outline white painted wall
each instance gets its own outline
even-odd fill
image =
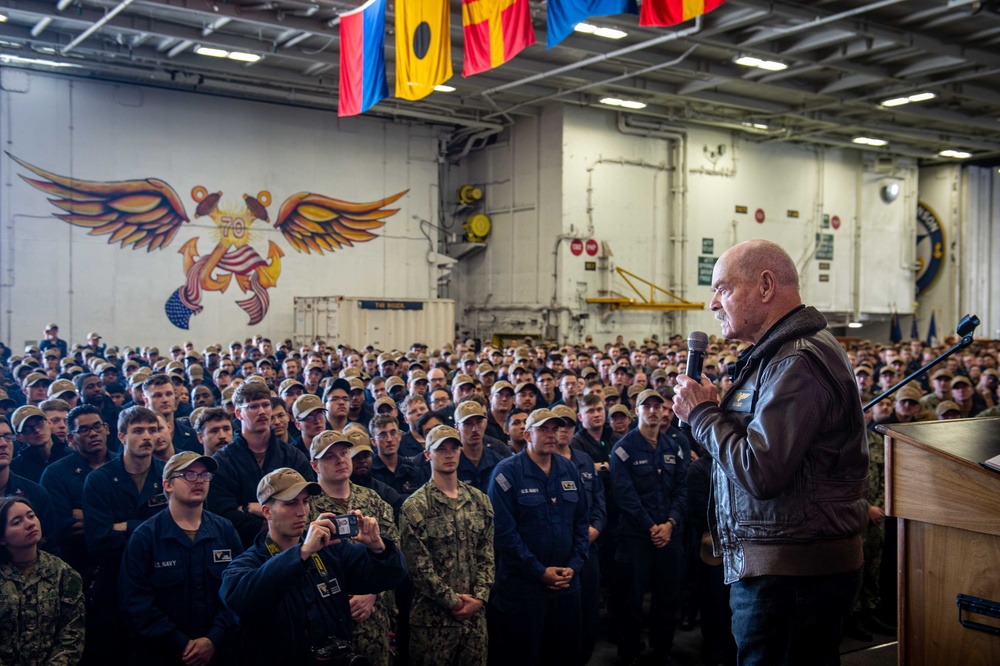
[[[965,249],[960,258],[962,269],[959,309],[959,316],[972,312],[978,315],[982,323],[976,334],[994,339],[1000,338],[1000,272],[1000,178],[1000,174],[995,168],[969,167],[962,171],[963,214],[961,235],[966,239]]]
[[[0,335],[15,347],[40,338],[45,322],[60,322],[62,337],[76,343],[90,330],[98,330],[109,344],[166,344],[191,339],[199,347],[260,331],[280,340],[293,332],[293,297],[335,294],[366,297],[436,298],[436,276],[427,258],[437,239],[432,228],[430,241],[421,234],[414,217],[436,220],[438,196],[437,154],[440,129],[362,118],[340,119],[333,113],[154,89],[68,79],[50,75],[3,70],[0,136],[5,150],[46,170],[81,179],[104,181],[156,177],[175,188],[192,219],[166,249],[154,252],[123,250],[51,216],[57,210],[17,176],[27,172],[3,155],[0,161],[2,231],[0,235]],[[196,236],[200,252],[208,253],[217,241],[216,225],[208,218],[194,219],[195,204],[190,193],[197,184],[223,193],[223,203],[243,205],[242,194],[269,190],[274,200],[269,209],[273,223],[284,198],[303,190],[355,202],[373,201],[409,188],[376,240],[323,256],[299,254],[271,225],[258,221],[251,227],[253,247],[266,258],[270,239],[285,252],[277,287],[270,289],[270,313],[253,331],[247,326],[248,316],[234,304],[246,297],[232,284],[226,293],[205,293],[202,313],[192,318],[189,332],[174,327],[164,315],[164,302],[185,280],[179,247]]]
[[[936,310],[938,338],[954,333],[958,321],[966,314],[976,314],[982,322],[976,333],[980,336],[1000,337],[1000,291],[996,288],[1000,280],[1000,265],[997,260],[1000,255],[1000,176],[995,169],[947,164],[922,169],[920,176],[921,199],[933,209],[941,223],[947,250],[944,264],[938,277],[920,297],[921,333],[925,335],[930,309]]]
[[[351,201],[368,201],[410,188],[376,241],[322,256],[297,254],[275,230],[256,222],[253,244],[263,255],[272,239],[286,252],[265,322],[250,331],[236,290],[206,294],[189,332],[174,328],[162,313],[165,300],[184,282],[180,245],[197,236],[203,253],[216,243],[215,225],[204,217],[185,226],[167,250],[153,252],[122,250],[52,217],[55,208],[17,176],[25,171],[5,157],[0,158],[0,335],[15,346],[38,339],[45,322],[58,321],[71,342],[96,328],[110,344],[167,343],[190,339],[199,346],[261,331],[279,339],[293,334],[293,296],[341,295],[382,298],[455,298],[459,331],[481,337],[502,333],[536,334],[575,340],[590,332],[600,341],[719,329],[708,311],[672,313],[609,310],[584,300],[611,292],[634,295],[612,269],[618,265],[691,301],[708,303],[712,290],[698,283],[698,259],[715,257],[741,239],[767,238],[783,244],[800,267],[804,299],[842,323],[859,313],[868,324],[854,334],[884,340],[889,312],[912,313],[917,168],[903,159],[886,167],[860,151],[805,147],[723,129],[686,125],[621,128],[615,112],[553,104],[535,117],[520,117],[485,149],[475,151],[446,171],[444,220],[457,232],[463,220],[448,217],[459,184],[481,184],[494,228],[485,251],[460,261],[439,291],[433,255],[438,233],[426,224],[427,240],[414,218],[438,222],[438,129],[362,118],[341,120],[327,112],[5,70],[0,91],[0,139],[9,152],[54,173],[100,181],[156,177],[172,185],[193,217],[192,187],[221,190],[229,206],[265,188],[273,194],[272,219],[286,196],[308,190]],[[955,220],[962,205],[957,172],[926,170],[920,180],[921,197]],[[922,307],[956,308],[957,273],[939,278]],[[980,253],[968,258],[976,263],[977,303],[988,297],[991,258]],[[820,260],[816,254],[816,232],[834,236],[833,260]],[[597,240],[598,257],[572,255],[572,239]],[[878,197],[881,186],[900,182],[903,194],[888,205]],[[984,211],[983,195],[997,186],[990,181],[977,184],[976,199]],[[839,217],[840,228],[821,229],[826,215]],[[713,240],[712,252],[702,252],[702,239]],[[753,220],[757,208],[765,212],[763,224]],[[585,271],[585,261],[596,261],[598,271]]]
[[[944,259],[937,276],[927,289],[918,296],[918,328],[922,339],[926,338],[931,311],[935,313],[936,328],[939,339],[954,332],[958,320],[966,313],[960,312],[959,291],[965,243],[960,233],[961,205],[960,181],[962,170],[957,163],[921,168],[919,184],[920,199],[937,217],[941,225],[945,248]]]
[[[737,242],[753,238],[769,238],[786,248],[800,268],[803,298],[842,324],[860,314],[871,323],[853,334],[877,338],[886,335],[889,312],[911,313],[914,305],[912,271],[914,257],[913,236],[916,195],[916,165],[903,160],[877,172],[874,158],[853,150],[821,149],[777,142],[766,143],[746,133],[681,124],[623,131],[616,113],[561,105],[547,109],[540,119],[520,119],[495,145],[469,156],[452,174],[453,185],[465,182],[498,183],[487,196],[504,198],[498,191],[507,177],[514,182],[536,179],[543,198],[516,197],[518,215],[539,218],[535,233],[520,237],[522,245],[515,251],[505,215],[494,215],[494,231],[486,251],[457,265],[453,279],[466,285],[457,293],[459,329],[483,336],[494,331],[557,332],[561,339],[578,339],[589,332],[600,342],[622,334],[626,340],[693,330],[719,331],[708,309],[711,287],[698,284],[699,257],[716,257]],[[631,297],[637,296],[613,270],[618,265],[690,301],[706,303],[705,311],[670,313],[623,310],[613,312],[585,300],[611,291]],[[508,258],[519,254],[539,264],[535,278],[509,294],[502,285],[524,280],[526,267],[512,265]],[[602,249],[597,258],[571,254],[570,238],[594,238]],[[816,233],[833,236],[833,259],[824,261],[816,256]],[[484,304],[484,292],[508,294],[502,309],[467,311]],[[889,204],[878,197],[882,184],[900,182],[903,194]],[[538,163],[562,166],[558,189]],[[554,144],[558,138],[561,155],[539,155],[533,147]],[[555,246],[558,278],[553,288],[548,269]],[[560,191],[559,211],[539,212]],[[825,215],[840,219],[840,228],[824,228]],[[702,254],[702,239],[712,240],[713,252]],[[586,261],[598,261],[597,271],[586,271]],[[754,221],[757,209],[764,210],[764,223]]]

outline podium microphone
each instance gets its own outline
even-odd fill
[[[705,354],[708,346],[708,337],[706,333],[699,331],[694,331],[689,336],[687,340],[688,346],[688,356],[685,374],[700,383]]]

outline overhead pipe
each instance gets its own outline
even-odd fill
[[[888,6],[904,3],[908,0],[881,0],[878,1],[811,21],[786,28],[778,28],[764,32],[734,45],[735,48],[750,46],[800,32],[855,16]]]
[[[31,28],[30,33],[32,37],[38,37],[41,33],[45,31],[52,22],[53,19],[49,17],[45,17],[41,19]]]
[[[538,73],[522,79],[497,86],[481,92],[481,96],[487,96],[547,78],[586,67],[590,65],[598,63],[661,44],[690,36],[700,31],[702,24],[702,17],[698,16],[693,27],[680,31],[671,33],[606,53],[602,54],[544,72]]]
[[[103,17],[97,21],[60,50],[61,55],[66,55],[91,35],[110,21],[122,11],[132,4],[136,0],[123,0],[118,5],[113,8]]]
[[[207,37],[219,29],[230,23],[232,19],[228,17],[221,17],[205,27],[202,31],[202,37]]]
[[[536,104],[583,91],[597,86],[613,84],[619,81],[644,75],[653,71],[676,65],[685,60],[697,47],[696,44],[676,58],[668,61],[602,80],[585,84],[574,88],[525,101],[497,112],[484,116],[484,118],[492,118],[500,115],[504,115],[524,106]]]
[[[183,40],[172,48],[167,52],[167,57],[172,58],[178,55],[190,47],[194,45],[194,42],[190,40]]]

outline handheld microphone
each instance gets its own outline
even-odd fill
[[[698,382],[700,382],[704,359],[708,344],[708,337],[706,333],[699,331],[694,331],[689,336],[687,340],[688,346],[688,356],[685,374]]]

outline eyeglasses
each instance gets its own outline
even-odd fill
[[[349,401],[349,397],[345,396],[330,396],[326,398],[326,402],[336,402],[343,403]]]
[[[33,424],[28,423],[23,426],[22,431],[30,431],[36,433],[41,433],[44,429],[47,424],[47,422],[43,420],[42,422]]]
[[[169,477],[172,479],[182,478],[191,483],[194,483],[200,480],[208,482],[213,478],[213,473],[207,471],[199,473],[194,471],[188,471]]]
[[[6,433],[1,435],[0,434],[0,439],[2,439],[8,443],[12,443],[15,439],[15,435],[12,433]]]
[[[106,423],[102,422],[91,426],[80,426],[76,429],[72,431],[74,433],[84,437],[88,435],[92,432],[96,433],[100,433],[104,431],[106,427]]]
[[[265,402],[260,402],[245,405],[241,408],[249,412],[253,412],[270,409],[271,407],[270,401]]]

